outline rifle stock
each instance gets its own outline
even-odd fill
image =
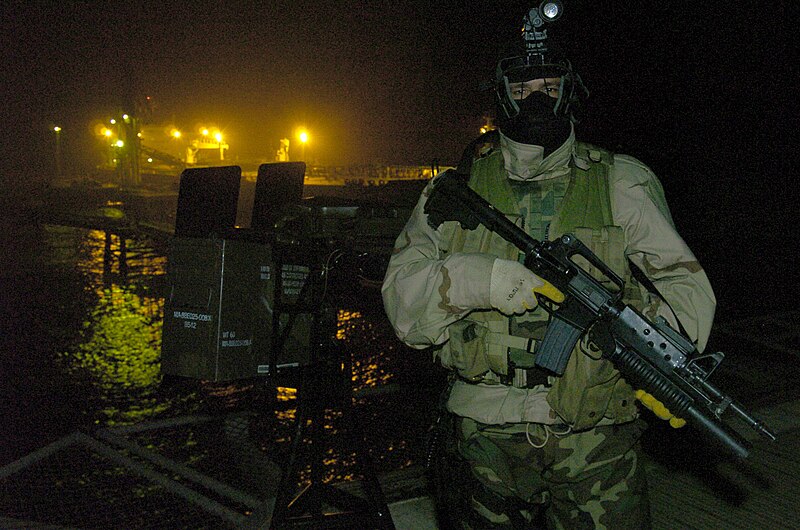
[[[688,338],[669,327],[662,318],[653,323],[634,308],[621,301],[625,283],[575,236],[567,234],[554,241],[538,242],[465,184],[465,176],[450,170],[436,177],[425,208],[429,223],[434,229],[446,221],[458,221],[464,229],[475,229],[480,223],[515,246],[524,254],[526,267],[550,282],[565,294],[565,301],[554,310],[544,338],[535,351],[535,364],[561,376],[578,339],[586,332],[629,383],[647,392],[663,403],[676,416],[684,418],[710,439],[736,457],[747,458],[750,448],[749,443],[723,421],[723,415],[730,411],[762,437],[775,441],[775,436],[768,427],[745,411],[743,407],[712,385],[707,379],[724,357],[721,353],[702,356]],[[603,274],[611,288],[604,285],[575,262],[576,255],[581,257]],[[710,360],[714,365],[707,371],[699,362]]]

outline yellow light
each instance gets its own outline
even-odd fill
[[[214,138],[218,141],[216,142],[221,142],[222,140],[222,135],[220,132],[216,132],[214,135]]]
[[[110,122],[112,125],[116,124],[116,120],[112,118],[111,120],[110,118]]]
[[[183,135],[182,134],[179,130],[175,129],[174,128],[171,132],[171,134],[175,139],[179,138]]]
[[[209,134],[209,130],[207,128],[203,128],[201,131],[201,134],[204,136],[208,136]]]
[[[59,132],[63,129],[59,126],[54,126],[53,129],[57,134]]]
[[[152,163],[153,162],[153,158],[152,157],[148,157],[147,160],[148,163]]]
[[[309,139],[309,135],[308,135],[307,131],[304,130],[299,132],[298,137],[301,143],[307,143]]]
[[[123,120],[127,121],[129,119],[129,115],[127,114],[123,114],[122,116]]]
[[[117,140],[115,144],[113,144],[117,147],[121,147],[120,148],[124,146],[124,142],[121,140]]]
[[[103,128],[102,131],[102,135],[106,137],[110,137],[114,134],[113,133],[110,129],[106,128]]]

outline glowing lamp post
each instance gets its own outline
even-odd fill
[[[306,144],[309,140],[309,133],[305,130],[300,130],[298,133],[298,139],[301,145],[301,160],[305,161],[305,148]]]
[[[221,133],[217,131],[214,135],[214,137],[218,144],[220,156],[220,161],[224,161],[224,149],[222,141],[223,137]]]
[[[60,126],[54,126],[52,130],[54,131],[55,135],[55,152],[56,174],[57,178],[62,178],[61,144],[60,137],[62,129]]]

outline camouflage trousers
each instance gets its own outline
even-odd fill
[[[563,427],[529,424],[527,431],[484,425],[467,418],[457,418],[455,424],[458,452],[470,465],[472,484],[467,487],[471,511],[464,516],[463,526],[470,528],[539,528],[544,527],[560,529],[646,529],[651,526],[646,480],[638,452],[638,443],[644,424],[641,420],[619,425],[600,426],[584,432],[563,434]]]

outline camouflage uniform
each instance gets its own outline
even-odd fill
[[[466,526],[473,528],[532,527],[545,515],[539,511],[547,507],[546,517],[552,528],[576,528],[641,529],[650,527],[649,511],[646,501],[646,481],[635,445],[643,429],[642,420],[616,425],[604,425],[585,431],[570,434],[565,426],[548,427],[540,424],[529,424],[526,432],[516,432],[515,428],[480,424],[468,418],[460,418],[457,422],[458,452],[468,461],[480,484],[470,493],[467,504],[473,512],[467,516]]]
[[[612,367],[585,343],[575,350],[563,377],[543,377],[531,370],[533,349],[523,345],[541,339],[549,316],[540,308],[518,317],[507,317],[485,305],[493,257],[519,259],[518,251],[481,227],[474,231],[463,231],[454,223],[446,223],[434,231],[428,224],[423,209],[428,193],[426,189],[396,244],[383,285],[384,306],[399,338],[414,348],[433,347],[434,359],[457,373],[446,408],[457,416],[458,453],[469,462],[472,474],[482,485],[471,487],[472,505],[482,522],[472,526],[507,525],[531,510],[529,504],[546,503],[550,526],[624,528],[623,520],[633,521],[636,528],[647,524],[646,490],[635,450],[640,430],[632,390]],[[633,157],[596,153],[575,142],[573,133],[566,142],[539,164],[535,180],[511,184],[506,173],[511,150],[503,143],[474,164],[470,185],[535,238],[546,239],[582,226],[581,220],[601,208],[602,200],[592,200],[581,213],[567,199],[580,171],[598,165],[601,156],[608,156],[605,225],[582,233],[599,241],[592,249],[630,281],[626,257],[646,274],[667,302],[643,289],[625,294],[651,318],[660,314],[676,327],[678,319],[702,351],[709,334],[715,307],[714,295],[704,271],[676,231],[657,179],[647,167]],[[604,238],[610,234],[620,240],[620,246],[610,245]]]

